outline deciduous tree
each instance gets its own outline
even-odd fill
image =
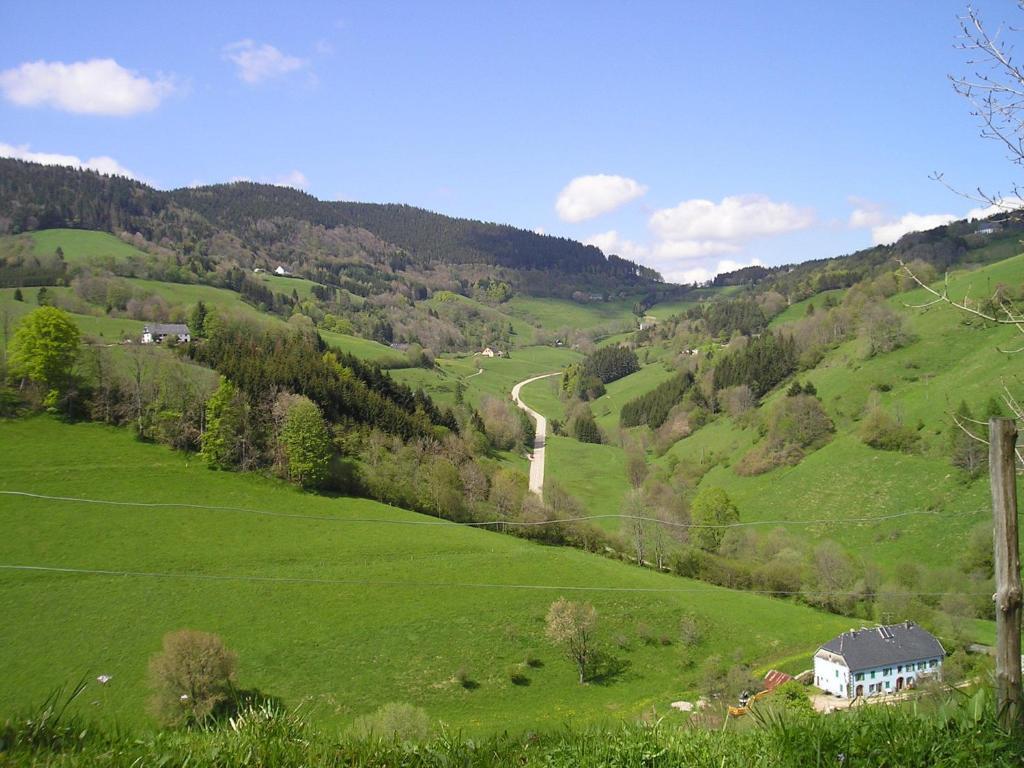
[[[47,401],[52,405],[72,379],[73,367],[79,355],[80,334],[79,329],[68,314],[54,307],[40,307],[22,318],[16,329],[10,349],[9,362],[15,375],[42,385],[47,391]]]
[[[563,647],[566,653],[576,666],[581,684],[585,682],[589,667],[593,660],[596,648],[595,637],[595,630],[597,622],[597,612],[591,604],[569,601],[564,598],[560,598],[550,606],[546,619],[546,635],[554,643]]]

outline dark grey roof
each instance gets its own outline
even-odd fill
[[[853,630],[842,634],[822,646],[823,649],[843,657],[848,668],[852,671],[927,659],[945,657],[945,651],[937,639],[927,631],[911,621],[898,624]]]
[[[187,324],[162,324],[158,323],[143,327],[145,331],[157,335],[185,334],[189,334],[189,330]]]

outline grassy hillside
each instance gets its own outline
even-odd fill
[[[637,372],[606,385],[606,393],[591,403],[592,410],[599,426],[607,432],[616,429],[619,424],[619,416],[623,405],[633,399],[651,390],[674,375],[674,372],[657,361],[644,366]]]
[[[86,264],[107,265],[118,262],[137,261],[146,261],[152,259],[150,255],[106,232],[71,229],[52,229],[38,231],[30,234],[37,254],[53,254],[59,246],[63,252],[65,261],[72,265],[82,265]]]
[[[909,512],[929,512],[868,524],[814,526],[806,529],[808,536],[828,536],[888,567],[907,559],[936,566],[949,565],[949,552],[955,552],[966,531],[990,516],[986,479],[968,483],[950,464],[948,452],[950,415],[963,399],[979,414],[987,400],[998,392],[1001,380],[1010,383],[1021,369],[1021,358],[1002,354],[998,349],[1019,345],[1019,333],[1009,326],[985,327],[946,305],[938,305],[922,311],[906,307],[926,302],[926,292],[919,290],[891,298],[892,305],[904,315],[915,340],[901,349],[864,360],[862,342],[850,341],[829,352],[824,361],[798,379],[813,382],[824,405],[837,427],[837,437],[796,466],[782,468],[754,477],[741,477],[731,468],[755,442],[754,429],[742,429],[725,417],[676,444],[660,462],[709,460],[721,462],[706,474],[701,484],[723,487],[736,499],[744,520],[880,517]],[[872,395],[907,424],[917,427],[921,449],[912,455],[869,448],[861,442],[857,434],[865,404]],[[1024,255],[950,277],[952,295],[988,296],[998,283],[1019,284],[1024,277]],[[767,399],[767,406],[783,394],[778,393]]]
[[[846,626],[848,620],[752,595],[733,592],[654,573],[573,550],[543,547],[498,534],[463,528],[363,500],[312,497],[268,479],[209,471],[193,458],[134,442],[127,432],[91,425],[66,426],[43,418],[0,424],[0,489],[60,496],[170,504],[166,507],[113,506],[0,495],[0,564],[133,572],[139,575],[0,570],[0,608],[5,618],[5,673],[0,688],[0,711],[6,713],[40,699],[56,684],[99,674],[114,676],[91,712],[126,723],[144,722],[145,666],[166,631],[187,626],[220,633],[240,657],[240,684],[303,706],[318,720],[339,725],[396,698],[425,707],[431,715],[474,733],[638,714],[642,708],[666,712],[668,703],[694,690],[700,657],[728,649],[729,658],[759,664],[812,652],[816,644]],[[543,615],[551,601],[563,594],[593,601],[601,615],[601,635],[624,668],[601,684],[577,685],[571,665],[543,640]],[[678,622],[684,612],[694,612],[706,626],[706,639],[694,649],[678,643]],[[507,670],[533,652],[544,665],[526,670],[530,685],[512,685]],[[667,646],[641,644],[636,637],[641,623],[677,642]],[[454,678],[462,667],[480,687],[464,690]],[[618,634],[625,638],[622,649],[609,642]]]
[[[563,299],[516,296],[504,305],[508,312],[529,322],[553,332],[566,328],[583,330],[606,324],[635,324],[635,318],[632,312],[632,303],[625,301],[604,302],[600,301],[581,303]]]
[[[397,370],[390,372],[393,378],[414,388],[421,388],[440,404],[450,404],[454,402],[456,382],[461,380],[465,388],[464,397],[467,403],[477,405],[483,396],[488,395],[502,399],[509,399],[512,387],[518,382],[535,375],[559,371],[571,362],[580,358],[580,354],[569,349],[540,346],[532,346],[513,350],[510,358],[491,358],[480,355],[467,355],[438,358],[436,370],[413,369]]]
[[[568,437],[550,436],[546,448],[546,482],[552,480],[582,503],[585,514],[592,516],[617,515],[621,513],[621,501],[628,488],[626,477],[624,452],[616,446],[584,443]],[[616,531],[621,528],[621,520],[606,518],[598,522],[605,530]]]

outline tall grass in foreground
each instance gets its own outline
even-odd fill
[[[882,766],[913,768],[920,766],[1020,766],[1024,760],[1024,738],[998,728],[991,691],[982,690],[972,697],[958,696],[925,706],[873,706],[830,716],[795,715],[763,710],[744,731],[679,728],[661,722],[614,727],[472,740],[446,731],[423,743],[338,737],[313,729],[300,715],[271,702],[252,707],[216,727],[134,734],[106,732],[90,728],[78,718],[62,716],[74,694],[58,693],[31,714],[8,721],[0,733],[0,765],[121,766],[157,765],[282,767],[299,766],[401,766],[410,768],[508,766],[651,768],[675,766],[735,767]]]

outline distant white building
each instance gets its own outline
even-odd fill
[[[292,274],[286,269],[282,265],[278,265],[274,270],[274,274],[281,276],[289,276]]]
[[[840,698],[852,698],[891,693],[913,686],[924,675],[939,676],[946,653],[938,640],[920,626],[908,621],[900,624],[853,630],[843,633],[819,648],[814,657],[814,684],[819,688]]]
[[[188,326],[184,324],[153,324],[144,326],[141,341],[142,344],[161,343],[169,336],[173,336],[178,343],[186,343],[190,341],[190,332]]]

